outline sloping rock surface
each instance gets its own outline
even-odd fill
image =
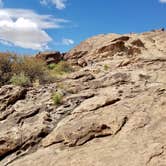
[[[130,34],[120,35],[112,34],[96,36],[85,41],[65,55],[67,59],[77,65],[80,58],[86,60],[86,65],[81,66],[80,70],[67,76],[53,84],[31,88],[23,88],[10,85],[4,86],[0,88],[0,165],[5,166],[67,166],[151,166],[162,166],[166,165],[166,32],[161,30],[139,34]],[[56,91],[64,95],[61,105],[54,105],[52,98],[52,93]]]

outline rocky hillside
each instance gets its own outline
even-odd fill
[[[166,165],[166,66],[166,33],[163,29],[139,34],[128,34],[122,35],[112,34],[95,36],[81,43],[81,44],[64,55],[64,59],[69,61],[76,66],[81,66],[79,70],[59,80],[53,84],[42,86],[25,88],[9,85],[4,86],[0,88],[0,165],[5,166],[100,166],[162,166]],[[52,97],[55,92],[61,95],[60,101],[55,102]]]

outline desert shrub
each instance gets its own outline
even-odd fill
[[[53,92],[52,99],[55,105],[58,105],[62,103],[63,95],[61,93],[57,92],[55,92],[54,94]]]
[[[11,77],[10,81],[13,85],[22,86],[26,86],[30,85],[30,80],[27,76],[26,77],[24,73],[21,73],[17,75],[15,74]]]
[[[104,66],[104,70],[106,71],[109,70],[109,67],[106,63]]]
[[[56,66],[56,64],[54,63],[52,63],[48,65],[48,69],[53,70]]]
[[[59,62],[57,65],[56,63],[53,69],[54,76],[55,75],[62,75],[73,72],[73,68],[72,67],[69,63],[65,61],[63,61]]]
[[[0,86],[5,84],[8,83],[12,75],[12,67],[11,67],[14,60],[15,60],[16,56],[9,53],[0,53]]]
[[[30,81],[30,82],[34,82],[35,80],[39,80],[40,83],[45,83],[50,81],[49,74],[47,68],[47,67],[44,61],[41,60],[34,57],[19,57],[12,65],[12,72],[16,74],[18,74],[22,72],[27,76],[29,77]]]
[[[15,54],[9,53],[0,53],[0,86],[13,82],[16,82],[16,78],[22,79],[18,81],[20,81],[24,78],[22,73],[24,73],[24,76],[28,78],[31,84],[32,85],[37,79],[38,81],[39,82],[35,84],[40,84],[51,83],[55,81],[56,79],[57,78],[53,75],[51,75],[51,73],[46,64],[43,60],[28,56],[19,56]]]

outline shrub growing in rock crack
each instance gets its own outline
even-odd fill
[[[59,105],[62,104],[63,95],[59,92],[55,92],[54,94],[53,92],[52,99],[55,105]]]
[[[104,70],[107,71],[109,70],[109,67],[106,63],[104,66]]]

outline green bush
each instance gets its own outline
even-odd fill
[[[56,63],[53,69],[53,74],[56,76],[58,76],[73,72],[73,68],[72,67],[69,63],[65,61],[63,61],[59,62],[57,65]]]
[[[55,92],[54,94],[53,92],[52,99],[55,105],[58,105],[62,103],[63,95],[61,93],[57,92]]]
[[[104,70],[107,71],[109,70],[109,67],[106,63],[104,66]]]
[[[48,69],[53,70],[56,66],[56,64],[52,63],[48,65]]]
[[[30,85],[30,80],[27,76],[26,77],[24,73],[21,73],[17,75],[15,74],[13,75],[10,81],[12,84],[19,86],[26,86]]]

